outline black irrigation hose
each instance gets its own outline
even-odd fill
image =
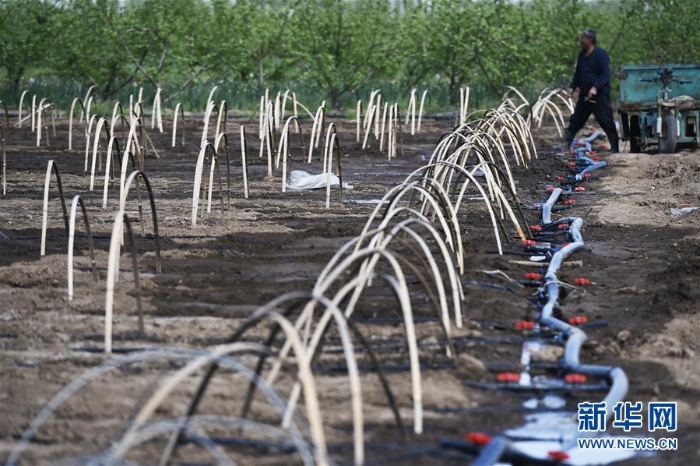
[[[214,361],[209,367],[192,398],[184,416],[188,418],[194,414],[218,366]],[[228,340],[229,344],[239,340],[248,329],[258,324],[265,314],[254,314],[241,325]],[[161,464],[167,464],[184,433],[186,426],[173,433],[161,458]],[[395,400],[387,382],[383,380],[382,384],[386,391],[388,400],[392,408],[399,430],[403,432],[403,427]],[[249,409],[256,386],[250,382],[247,392],[241,417],[245,418]],[[298,307],[305,303],[303,294],[299,293],[295,298],[296,303],[281,312],[282,316],[287,317]],[[280,324],[275,324],[271,330],[266,345],[270,346],[281,329]],[[266,359],[266,355],[261,355],[254,372],[260,376]],[[312,356],[311,364],[321,351],[316,351]],[[377,374],[383,379],[383,373],[378,365]],[[372,352],[371,347],[366,346],[367,352]],[[374,356],[373,360],[378,364],[378,360]],[[362,342],[367,343],[363,338]]]

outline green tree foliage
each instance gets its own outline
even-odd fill
[[[111,99],[133,86],[162,87],[170,99],[197,85],[243,86],[247,89],[298,85],[325,96],[336,109],[358,93],[387,84],[404,89],[426,86],[443,88],[454,102],[465,85],[496,98],[511,84],[531,94],[545,87],[566,86],[574,70],[579,32],[590,26],[598,31],[599,44],[609,51],[614,67],[636,63],[700,63],[700,32],[695,26],[696,0],[229,0],[0,0],[0,78],[6,83],[0,90],[1,100],[16,99],[27,78],[52,79],[81,86],[96,85],[103,99]]]
[[[303,76],[327,91],[333,107],[338,108],[348,96],[365,84],[382,77],[391,77],[396,70],[400,59],[401,50],[397,41],[398,36],[395,27],[398,22],[397,17],[389,8],[389,3],[370,0],[302,0],[296,7],[293,20],[294,39],[286,42],[288,52],[296,59]]]
[[[49,54],[50,49],[49,45],[52,37],[52,19],[56,12],[56,8],[51,4],[38,0],[0,1],[0,67],[4,70],[7,90],[10,95],[15,95],[19,90],[19,84],[27,69],[43,67],[44,58]]]

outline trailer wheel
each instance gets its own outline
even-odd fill
[[[674,153],[678,137],[677,132],[677,122],[675,116],[671,114],[668,114],[663,117],[662,124],[662,131],[663,137],[660,137],[658,143],[660,153],[665,154]]]
[[[640,118],[637,116],[633,116],[630,121],[629,128],[630,152],[635,153],[641,152],[641,133]]]

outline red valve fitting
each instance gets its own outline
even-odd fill
[[[564,377],[565,382],[573,384],[576,383],[586,383],[587,379],[586,375],[577,373],[570,373],[572,374],[568,374]]]
[[[579,325],[584,324],[588,322],[588,318],[585,316],[574,316],[569,319],[569,324],[574,325]]]
[[[483,446],[491,442],[491,438],[489,435],[479,432],[473,432],[465,435],[465,438],[467,441],[480,446]]]
[[[548,457],[555,461],[565,461],[569,459],[570,459],[570,455],[567,453],[563,451],[549,451],[548,453]]]
[[[497,376],[497,380],[500,382],[512,383],[516,383],[519,382],[520,378],[520,374],[519,373],[509,372],[505,372],[503,373],[499,373]]]

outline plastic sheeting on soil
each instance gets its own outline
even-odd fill
[[[330,186],[340,186],[340,179],[334,173],[324,173],[313,175],[307,172],[300,170],[292,170],[287,179],[287,189],[296,190],[308,190],[326,188],[330,176]],[[343,183],[343,188],[350,190],[354,188],[347,183]]]
[[[578,448],[576,440],[581,435],[578,429],[575,413],[565,412],[544,412],[527,416],[527,425],[505,431],[506,435],[512,438],[526,438],[527,440],[513,442],[513,446],[530,456],[537,458],[547,459],[550,451],[565,451],[569,456],[565,463],[572,466],[582,465],[605,465],[629,459],[635,456],[641,456],[643,453],[634,450],[614,449],[605,450],[605,456],[601,459],[600,450],[596,449],[587,450]],[[598,438],[612,438],[613,436],[606,434],[601,434]]]

